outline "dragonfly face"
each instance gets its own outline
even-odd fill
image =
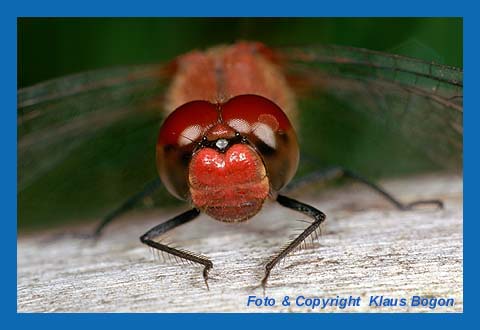
[[[261,209],[264,201],[270,194],[274,195],[288,183],[294,175],[298,164],[299,152],[296,136],[288,118],[277,105],[265,98],[257,95],[241,95],[219,104],[213,104],[206,101],[192,101],[178,108],[166,119],[160,131],[157,146],[157,167],[163,183],[172,194],[182,199],[191,200],[194,206],[202,210],[217,220],[229,222],[237,222],[249,219]]]

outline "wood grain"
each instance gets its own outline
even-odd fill
[[[445,203],[445,210],[422,210],[403,212],[396,210],[374,193],[361,185],[349,185],[338,188],[321,190],[310,188],[292,196],[312,204],[328,214],[323,234],[314,246],[294,253],[279,267],[273,270],[265,294],[276,299],[275,307],[246,307],[249,294],[263,297],[263,291],[258,286],[263,275],[263,266],[285,243],[291,235],[308,225],[297,220],[306,218],[273,203],[268,203],[260,214],[247,223],[234,225],[223,224],[204,216],[175,230],[162,240],[210,257],[214,264],[207,291],[201,275],[201,267],[180,263],[157,260],[149,250],[139,242],[138,237],[151,227],[181,211],[133,212],[108,229],[105,236],[97,243],[64,237],[50,242],[45,240],[59,230],[19,236],[17,244],[18,275],[17,280],[17,308],[19,312],[262,312],[266,311],[291,312],[393,312],[432,312],[463,311],[463,187],[462,178],[457,175],[442,174],[386,181],[383,185],[404,201],[422,198],[441,198]],[[330,298],[355,296],[361,296],[361,307],[313,309],[295,306],[285,307],[280,303],[286,294],[294,300],[297,296]],[[454,307],[388,307],[368,307],[370,296],[376,295],[394,298],[407,298],[408,302],[412,296],[454,298]],[[84,231],[90,228],[83,227],[73,231]],[[72,231],[71,227],[59,231]]]

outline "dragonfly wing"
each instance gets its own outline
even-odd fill
[[[149,65],[109,69],[87,72],[45,82],[18,91],[18,176],[19,216],[19,222],[33,222],[52,213],[52,207],[71,217],[85,216],[85,210],[99,208],[107,210],[132,193],[150,179],[155,178],[155,143],[162,117],[163,96],[170,76],[165,65]]]
[[[294,86],[307,98],[333,97],[352,110],[365,114],[377,123],[398,134],[410,145],[421,149],[424,154],[441,167],[458,169],[462,167],[463,107],[463,71],[460,69],[396,55],[348,47],[332,46],[320,46],[303,48],[283,49],[282,56],[287,61],[286,70]],[[383,141],[373,141],[379,143]]]

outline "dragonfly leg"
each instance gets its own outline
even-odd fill
[[[418,200],[408,203],[403,203],[396,198],[380,186],[352,171],[341,167],[333,167],[313,172],[292,182],[287,188],[286,191],[291,191],[314,182],[318,183],[341,178],[349,178],[364,184],[382,196],[397,208],[400,210],[410,210],[419,205],[432,205],[442,209],[443,207],[443,202],[438,199]]]
[[[89,238],[98,238],[101,236],[102,232],[105,227],[116,219],[121,215],[132,209],[138,202],[151,195],[161,186],[161,182],[159,178],[154,179],[146,184],[142,190],[138,192],[131,196],[126,200],[118,207],[106,215],[91,234],[85,235]]]
[[[204,266],[203,277],[208,290],[209,289],[208,282],[208,273],[211,268],[213,268],[213,263],[206,257],[185,250],[174,248],[156,241],[154,239],[172,229],[178,226],[186,223],[196,218],[200,213],[200,211],[194,208],[152,228],[140,237],[140,241],[148,246],[160,251],[162,251],[177,257],[200,264]]]
[[[281,260],[294,250],[312,234],[317,231],[326,218],[325,214],[319,210],[309,205],[290,198],[283,195],[278,195],[277,202],[283,206],[302,213],[310,217],[314,220],[304,231],[287,245],[266,264],[264,277],[261,282],[261,286],[265,289],[271,271],[275,266]]]
[[[94,231],[87,233],[60,233],[48,238],[43,242],[47,243],[51,243],[53,241],[66,237],[72,237],[76,239],[92,239],[97,240],[101,235],[105,227],[116,219],[122,214],[132,209],[139,201],[152,194],[161,186],[161,182],[159,178],[158,178],[146,184],[143,189],[130,197],[123,203],[119,207],[107,214],[97,226]]]

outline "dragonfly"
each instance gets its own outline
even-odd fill
[[[267,262],[261,285],[265,288],[271,271],[284,257],[300,247],[305,240],[317,233],[326,216],[320,209],[287,196],[288,192],[306,183],[344,177],[356,180],[372,188],[399,209],[407,211],[424,204],[442,207],[442,202],[434,199],[403,203],[377,184],[350,170],[339,166],[309,171],[302,177],[294,179],[300,159],[319,164],[316,156],[304,152],[298,137],[302,99],[313,101],[326,97],[344,102],[352,113],[359,113],[392,130],[439,167],[458,171],[462,164],[463,108],[463,73],[461,69],[412,58],[352,47],[324,45],[275,49],[258,42],[238,42],[182,55],[170,62],[91,71],[49,81],[18,90],[18,189],[20,218],[44,217],[50,213],[72,212],[65,201],[82,206],[72,213],[78,215],[99,196],[108,196],[112,205],[121,197],[129,196],[104,217],[92,235],[98,238],[108,224],[160,189],[191,205],[191,209],[157,225],[140,237],[141,242],[152,248],[203,266],[203,278],[208,289],[208,273],[214,264],[208,257],[161,243],[156,239],[168,231],[193,220],[202,212],[219,221],[231,223],[245,222],[257,214],[266,200],[272,200],[311,219],[307,227]],[[124,187],[131,183],[137,191]]]

